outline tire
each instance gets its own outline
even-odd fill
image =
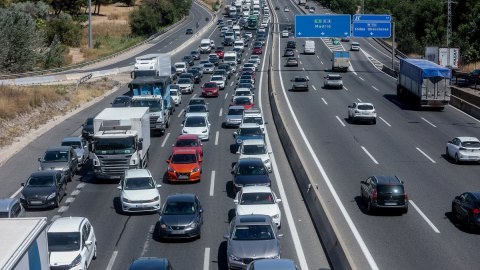
[[[60,196],[59,198],[58,193],[55,198],[55,201],[54,208],[58,208],[59,206],[60,200]]]
[[[471,224],[470,226],[471,222],[471,218],[472,217],[468,216],[464,219],[464,226],[466,230],[470,230],[471,228]]]
[[[455,154],[455,162],[456,164],[460,164],[460,161],[458,157],[458,154]]]
[[[405,209],[404,209],[402,213],[405,214],[409,213],[408,212],[408,207]]]
[[[450,158],[449,151],[448,150],[448,146],[446,149],[446,157],[449,158]]]
[[[458,219],[458,218],[455,208],[454,204],[452,204],[452,207],[451,212],[452,216],[454,219]]]
[[[94,247],[94,253],[92,258],[94,261],[97,257],[97,245],[95,242]]]
[[[376,120],[375,118],[372,122],[373,126],[374,125],[376,124]]]
[[[372,205],[371,200],[368,200],[367,205],[367,209],[370,214],[373,214],[374,213],[374,209]]]

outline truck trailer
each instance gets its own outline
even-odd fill
[[[414,101],[415,105],[419,107],[426,107],[442,109],[449,104],[451,93],[451,83],[452,73],[450,69],[441,66],[424,59],[400,59],[400,68],[397,79],[397,96],[400,98],[410,99]]]
[[[148,107],[128,107],[124,108],[107,108],[98,114],[94,119],[93,154],[94,175],[98,179],[121,179],[126,169],[144,168],[148,165],[150,141],[150,115]]]
[[[456,70],[459,69],[460,53],[460,48],[434,47],[426,47],[425,55],[425,59],[426,59],[441,66]]]
[[[0,219],[0,270],[50,270],[47,231],[47,219],[44,217],[39,217],[35,218],[20,218]]]
[[[171,56],[167,53],[162,54],[149,54],[141,56],[136,57],[135,60],[134,69],[132,75],[133,80],[138,77],[153,76],[171,76]]]
[[[350,65],[349,60],[349,52],[347,51],[333,51],[332,54],[332,71],[335,70],[341,70],[346,72],[348,69]]]

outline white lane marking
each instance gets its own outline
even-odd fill
[[[365,80],[361,77],[358,78],[361,79],[363,81]]]
[[[385,120],[381,117],[379,117],[384,123],[390,127],[392,126]]]
[[[54,215],[51,220],[51,222],[52,222],[61,217],[60,215]]]
[[[429,124],[434,127],[436,127],[436,126],[424,118],[422,117],[420,118]]]
[[[178,115],[177,118],[178,116],[178,118],[182,116],[184,112],[184,109],[182,109]]]
[[[317,90],[315,86],[313,84],[312,87],[314,90]]]
[[[374,86],[371,87],[377,91],[379,91],[379,89],[378,89]]]
[[[210,196],[214,196],[214,192],[215,176],[215,171],[212,171],[211,178],[210,188],[210,192],[209,194]]]
[[[392,99],[393,102],[399,105],[402,105],[400,102],[394,99]]]
[[[226,100],[228,96],[228,92],[227,94],[226,92],[224,100],[225,98]],[[237,75],[238,75],[238,74],[237,73]]]
[[[231,87],[233,84],[233,80],[230,84]]]
[[[300,63],[301,64],[302,64],[301,60]]]
[[[75,199],[74,197],[70,197],[66,199],[65,202],[67,204],[73,203]]]
[[[320,56],[316,55],[317,58],[320,58],[318,57]]]
[[[203,269],[203,270],[207,270],[209,269],[210,255],[210,248],[206,247],[208,248],[205,248],[204,260]]]
[[[288,223],[290,232],[298,259],[299,264],[301,269],[305,270],[309,270],[306,260],[305,256],[295,223],[289,204],[288,200],[282,180],[278,169],[274,153],[274,151],[271,155],[272,167],[280,194],[282,201],[282,205],[284,209],[286,218]],[[259,92],[259,106],[262,110],[262,97],[261,93],[262,89],[264,72],[262,72],[260,77]],[[265,136],[267,145],[271,145],[269,138],[269,133],[267,132]],[[280,77],[284,95],[286,96],[285,90],[283,84],[283,78]],[[263,71],[265,67],[265,61],[263,60],[262,69]],[[269,49],[268,44],[269,40],[267,40],[267,50]],[[278,39],[278,44],[280,44],[280,36]],[[280,50],[278,57],[280,59]],[[278,18],[275,19],[278,21]]]
[[[305,71],[305,68],[302,67],[303,71]]]
[[[341,119],[337,116],[336,115],[337,120],[345,127],[346,126]]]
[[[149,244],[149,240],[151,239],[150,235],[154,233],[154,231],[155,225],[152,224],[149,229],[148,233],[147,234],[146,240],[143,247],[142,252],[140,257],[144,257],[145,254],[148,250]]]
[[[79,183],[76,188],[77,189],[82,189],[85,185],[85,183],[83,182],[81,183]]]
[[[223,112],[223,108],[221,108],[219,112],[219,116],[222,116]]]
[[[436,227],[426,216],[416,205],[412,200],[409,200],[410,203],[417,211],[427,223],[436,233],[440,233],[440,232]]]
[[[219,131],[216,131],[215,144],[216,145],[218,145],[219,135]]]
[[[80,190],[76,189],[73,191],[72,190],[71,196],[77,196],[80,192]]]
[[[360,102],[363,102],[358,98],[356,99]]]
[[[195,94],[191,97],[194,98],[195,98],[197,94]]]
[[[323,61],[321,61],[322,66],[323,65]],[[317,55],[317,57],[318,57],[318,56]]]
[[[375,164],[379,164],[376,160],[367,150],[364,146],[361,146],[362,150],[370,157]]]
[[[420,148],[416,147],[417,150],[421,153],[433,163],[436,163],[433,159],[428,156],[425,152],[423,152]]]
[[[20,187],[15,193],[10,196],[10,198],[14,198],[15,197],[20,193],[23,188],[24,187]]]
[[[344,85],[343,88],[347,91],[348,91],[348,87],[347,89]]]
[[[173,42],[173,41],[169,43],[170,44],[174,43]]]
[[[328,105],[328,104],[324,98],[321,98],[323,102],[327,105]]]
[[[58,210],[57,212],[62,213],[67,211],[69,207],[70,206],[61,206]]]
[[[167,134],[161,146],[162,148],[166,145],[165,144],[167,141],[170,135],[170,133],[167,133]]]
[[[301,136],[307,147],[315,163],[326,183],[333,197],[345,219],[360,247],[370,266],[371,270],[377,270],[379,269],[376,263],[366,245],[362,237],[356,227],[338,195],[335,190],[330,180],[325,171],[308,140],[298,120],[287,95],[285,89],[283,82],[283,77],[281,71],[281,65],[279,71],[280,82],[283,94],[286,100],[289,110]],[[305,264],[300,266],[304,270],[309,269],[305,261]],[[305,259],[303,252],[299,255],[297,250],[298,257],[302,256],[303,260]],[[282,195],[282,200],[287,198]],[[280,56],[279,52],[279,59],[281,59]],[[337,119],[339,119],[337,115]],[[280,37],[279,42],[280,44]]]
[[[450,108],[452,108],[458,111],[459,112],[464,114],[469,117],[478,122],[480,122],[480,120],[475,118],[475,117],[472,116],[464,112],[453,106],[450,106]]]
[[[118,253],[118,251],[114,251],[107,266],[106,270],[111,270],[113,266],[115,260]]]

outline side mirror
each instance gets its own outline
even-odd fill
[[[348,108],[352,108],[352,106],[350,105],[348,105]]]
[[[265,125],[269,123],[267,122],[264,123]]]
[[[239,202],[236,198],[234,201],[235,204],[238,204]]]
[[[25,184],[26,183],[21,183],[21,187],[22,185],[24,188]]]
[[[203,159],[199,159],[200,164],[202,161],[203,163]]]
[[[166,163],[170,163],[171,161],[170,160],[166,160]]]
[[[158,210],[157,213],[160,215],[162,215],[162,210]]]
[[[159,188],[163,186],[161,184],[157,184],[156,187]]]
[[[140,141],[138,144],[138,150],[142,150],[143,148],[143,142]]]
[[[182,123],[181,126],[182,127],[185,125]]]
[[[281,199],[276,199],[277,204],[278,203],[282,201]]]
[[[278,238],[280,238],[284,237],[284,234],[278,234]]]
[[[361,184],[365,184],[365,181],[360,181]]]
[[[118,186],[117,187],[118,190],[122,190],[122,188],[120,185]]]
[[[272,151],[268,151],[268,154],[272,154],[273,152]]]
[[[239,134],[237,132],[233,132],[233,136],[234,138]]]
[[[89,245],[87,246],[92,245],[93,242],[91,241],[85,241],[85,245]]]

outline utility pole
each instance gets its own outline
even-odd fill
[[[362,0],[361,3],[361,14],[364,14],[364,0]]]
[[[448,0],[445,2],[441,2],[444,4],[446,3],[447,5],[447,31],[446,36],[447,56],[447,65],[450,65],[450,41],[452,34],[452,15],[451,4],[458,4],[458,2],[453,2],[452,0]]]
[[[91,0],[89,0],[89,49],[92,49],[92,30],[91,13]]]

